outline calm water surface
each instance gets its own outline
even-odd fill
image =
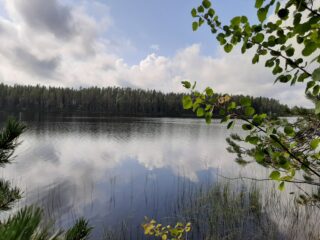
[[[241,169],[233,160],[233,156],[227,152],[225,139],[231,132],[217,122],[210,125],[205,124],[203,120],[195,119],[148,118],[48,118],[44,120],[31,120],[25,121],[28,129],[21,139],[23,143],[17,148],[15,162],[1,171],[3,177],[10,179],[24,190],[25,196],[23,204],[37,203],[44,207],[48,215],[57,221],[58,226],[67,226],[76,218],[80,216],[86,216],[95,227],[94,235],[98,235],[112,227],[120,227],[132,233],[131,238],[135,238],[136,232],[145,215],[159,219],[169,216],[172,211],[172,205],[177,194],[180,190],[211,182],[217,179],[217,173],[229,176],[266,174],[262,169],[251,166]],[[233,131],[239,131],[240,127],[236,126]]]

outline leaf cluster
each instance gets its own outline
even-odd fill
[[[189,222],[185,224],[178,222],[175,226],[167,225],[166,227],[152,219],[150,220],[147,218],[145,218],[145,223],[142,224],[142,228],[144,229],[144,234],[148,236],[154,236],[163,240],[171,239],[172,240],[180,240],[187,239],[186,237],[187,233],[191,231],[191,223]]]
[[[313,8],[313,1],[305,0],[288,0],[284,2],[273,0],[256,0],[255,5],[257,12],[258,23],[250,24],[246,16],[237,16],[231,19],[230,24],[222,24],[210,1],[206,0],[198,7],[192,9],[191,14],[195,20],[192,25],[194,31],[205,23],[208,25],[218,41],[227,53],[231,52],[236,45],[241,45],[241,53],[246,53],[248,49],[253,49],[255,53],[252,59],[253,64],[258,63],[262,57],[268,58],[265,61],[265,66],[271,68],[272,72],[275,76],[275,82],[288,83],[293,84],[306,82],[305,91],[310,93],[315,96],[319,96],[320,90],[320,56],[319,52],[320,44],[320,10]],[[273,11],[274,20],[268,21],[268,16]],[[316,114],[320,113],[320,103],[316,107]]]
[[[251,64],[256,64],[265,56],[265,67],[270,68],[275,78],[274,82],[289,83],[293,85],[297,83],[305,83],[305,93],[315,104],[313,115],[302,118],[294,122],[289,122],[283,119],[273,119],[265,114],[257,114],[249,98],[243,98],[239,104],[229,99],[228,104],[225,111],[221,111],[222,122],[226,123],[228,128],[233,127],[235,118],[241,120],[242,128],[246,135],[242,136],[231,134],[227,141],[229,145],[228,151],[237,154],[236,161],[243,165],[254,162],[272,170],[268,178],[279,182],[278,189],[283,190],[286,182],[300,183],[320,187],[320,147],[320,69],[319,65],[320,61],[320,9],[314,8],[313,0],[288,0],[284,1],[272,0],[255,0],[255,6],[257,13],[257,23],[251,24],[246,16],[236,16],[232,18],[229,24],[222,24],[210,1],[206,0],[199,7],[192,9],[191,14],[195,20],[192,25],[194,31],[205,23],[209,26],[216,39],[227,53],[231,52],[239,44],[244,55],[251,48],[254,53]],[[218,99],[210,99],[208,94],[196,95],[193,88],[190,95],[195,97],[186,96],[183,103],[184,107],[193,109],[205,106],[203,114],[207,114],[206,110],[210,110],[219,103]],[[311,192],[305,192],[298,197],[298,203],[320,203],[320,194],[311,190]],[[273,18],[268,17],[273,10]],[[297,176],[303,176],[302,180]]]
[[[320,173],[320,119],[315,116],[310,116],[302,118],[295,122],[290,123],[285,119],[271,118],[265,113],[259,114],[255,112],[250,98],[242,98],[239,103],[234,102],[231,96],[225,95],[218,97],[212,97],[213,90],[208,88],[201,93],[192,89],[190,95],[186,95],[183,99],[183,106],[187,109],[192,109],[200,117],[205,115],[207,124],[211,122],[211,112],[216,106],[225,107],[220,111],[221,123],[225,124],[228,129],[233,127],[236,120],[240,121],[244,135],[232,134],[227,139],[229,146],[228,151],[237,155],[236,160],[239,164],[244,165],[254,162],[260,165],[274,170],[270,174],[269,178],[279,182],[278,190],[283,190],[286,182],[292,182],[308,184],[320,187],[319,177]],[[297,179],[296,175],[296,171],[301,171],[303,174],[303,179]],[[200,115],[198,109],[202,109]],[[317,195],[313,194],[313,200]],[[305,198],[310,200],[310,197]]]

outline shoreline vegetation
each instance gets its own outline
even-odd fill
[[[55,114],[66,114],[78,116],[84,115],[99,116],[139,117],[168,117],[197,118],[192,111],[184,110],[181,103],[184,93],[163,93],[159,91],[127,88],[112,87],[102,88],[95,87],[75,89],[71,88],[50,87],[40,86],[29,86],[17,85],[11,86],[0,83],[0,110],[7,112],[15,112]],[[267,113],[274,116],[292,116],[303,115],[309,113],[308,109],[296,107],[290,108],[286,105],[282,104],[277,100],[271,98],[261,97],[248,97],[250,98],[257,113]],[[233,101],[239,102],[243,95],[236,95],[231,96]],[[220,109],[215,109],[213,113],[213,117],[218,118]]]
[[[244,182],[240,180],[229,182],[231,181],[217,179],[216,181],[208,185],[190,189],[183,189],[178,194],[176,202],[172,211],[176,215],[165,219],[157,219],[159,223],[165,226],[168,224],[180,223],[183,225],[190,222],[192,227],[191,231],[184,234],[183,239],[266,239],[288,239],[292,240],[307,239],[319,239],[320,233],[317,224],[319,217],[319,209],[311,206],[304,206],[297,204],[293,198],[283,198],[280,192],[276,190],[274,186],[268,187],[263,183],[251,182]],[[150,234],[145,234],[152,237],[157,233],[156,229],[157,223],[154,223],[154,231],[150,230],[150,226],[151,220],[143,224],[144,230],[149,230]],[[120,238],[106,238],[109,239],[122,239]]]

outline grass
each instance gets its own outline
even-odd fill
[[[240,182],[233,184],[229,182],[216,182],[210,187],[208,191],[199,191],[197,197],[185,203],[186,209],[181,211],[184,220],[193,222],[194,230],[194,235],[192,239],[291,239],[320,239],[320,232],[318,226],[320,212],[318,208],[309,206],[303,206],[296,203],[293,197],[286,197],[286,193],[281,192],[273,188],[266,188],[265,185],[254,183],[248,186]],[[262,195],[262,187],[264,189]]]
[[[298,240],[303,239],[320,239],[320,230],[318,226],[320,215],[320,209],[315,207],[298,205],[294,200],[294,197],[285,192],[282,192],[264,182],[245,183],[242,181],[231,181],[218,179],[212,182],[207,180],[202,184],[195,184],[186,179],[182,179],[174,183],[176,191],[171,192],[166,198],[159,202],[158,193],[154,188],[147,188],[144,197],[146,202],[143,208],[152,208],[148,217],[154,219],[165,226],[169,224],[173,226],[178,222],[186,223],[191,221],[192,229],[188,234],[188,239],[220,240],[257,239],[267,240],[278,239]],[[132,214],[128,219],[124,219],[120,222],[114,222],[112,225],[104,224],[104,234],[92,234],[93,239],[115,240],[136,239],[155,239],[144,236],[142,226],[143,220]],[[89,224],[84,221],[78,223],[79,226],[83,226],[91,232],[90,223],[93,223],[95,219],[89,219]],[[70,233],[77,233],[76,228],[74,228]],[[97,228],[98,231],[99,226],[92,226]],[[55,204],[53,208],[58,207]],[[52,201],[56,201],[55,197]]]
[[[296,203],[293,197],[284,197],[287,193],[278,191],[274,188],[262,189],[266,185],[256,183],[250,184],[246,184],[239,182],[218,181],[209,185],[203,185],[199,186],[184,184],[177,194],[172,203],[168,208],[170,213],[168,216],[156,220],[164,225],[170,225],[174,226],[176,222],[192,222],[192,230],[187,239],[223,240],[256,239],[286,239],[290,240],[311,239],[320,239],[320,230],[318,226],[320,212],[318,208],[309,206],[303,206]],[[143,236],[141,227],[140,234],[128,236],[126,232],[129,229],[125,222],[117,229],[106,231],[105,239],[155,239]]]

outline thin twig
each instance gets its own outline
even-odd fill
[[[232,180],[241,180],[246,179],[244,180],[261,181],[275,181],[275,180],[268,178],[259,178],[243,177],[244,176],[236,177],[228,177],[218,174],[216,175],[225,179]],[[310,182],[299,180],[282,180],[280,181],[286,182],[298,184],[309,184],[317,186],[320,186],[320,183]]]

